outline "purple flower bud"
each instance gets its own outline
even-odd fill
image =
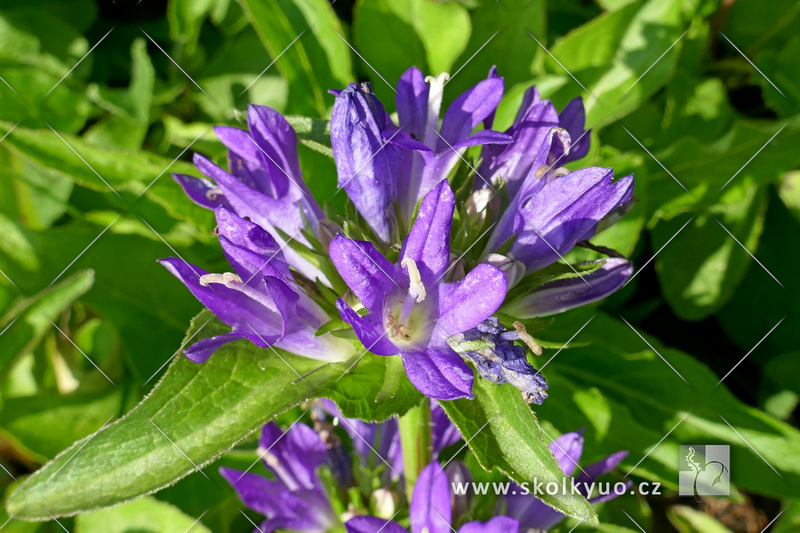
[[[628,261],[621,258],[608,258],[598,260],[590,263],[599,263],[603,265],[590,274],[579,277],[573,277],[543,284],[538,287],[531,292],[520,297],[505,305],[503,311],[518,318],[531,318],[552,315],[605,298],[622,287],[630,277],[633,271],[633,265]]]

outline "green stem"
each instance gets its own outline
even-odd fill
[[[399,418],[399,429],[403,455],[404,473],[407,497],[410,502],[416,482],[422,469],[432,461],[432,438],[430,401],[426,398],[420,406],[413,408]]]

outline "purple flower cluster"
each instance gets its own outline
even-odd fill
[[[277,425],[271,423],[263,428],[258,447],[264,457],[263,465],[275,476],[271,481],[259,475],[223,467],[220,471],[246,505],[267,518],[258,526],[261,533],[268,533],[280,528],[313,533],[323,533],[339,524],[342,518],[335,515],[331,502],[316,471],[332,453],[323,439],[307,426],[295,423],[283,436]],[[472,475],[464,463],[453,459],[445,468],[435,460],[423,469],[415,485],[409,508],[411,533],[446,533],[453,530],[453,525],[463,523],[457,533],[513,533],[521,530],[548,530],[566,517],[540,501],[531,493],[512,483],[498,503],[495,517],[487,522],[464,522],[469,513],[473,497]],[[400,457],[402,452],[395,419],[370,424],[343,417],[333,403],[323,399],[318,406],[329,414],[351,438],[353,451],[361,467],[366,467],[378,457],[389,462],[395,474],[391,481],[402,481],[403,466]],[[581,431],[563,434],[549,445],[564,474],[572,476],[577,467],[581,472],[575,480],[584,497],[592,496],[587,488],[598,478],[614,469],[627,455],[626,451],[618,452],[584,468],[577,466],[583,452],[584,440]],[[395,521],[373,516],[358,515],[345,522],[348,533],[374,533],[378,531],[393,533],[409,533]],[[433,402],[433,444],[436,453],[460,440],[461,436],[439,407]],[[589,498],[591,503],[601,503],[616,497],[616,492]],[[453,484],[463,484],[459,495],[452,490]],[[349,479],[338,479],[339,485],[349,487]]]
[[[523,344],[535,351],[539,347],[519,323],[510,331],[493,317],[497,312],[522,318],[550,315],[603,298],[623,285],[633,272],[628,260],[598,259],[589,274],[541,284],[507,302],[507,294],[529,275],[551,266],[578,244],[614,223],[633,202],[633,176],[614,179],[612,169],[593,167],[570,171],[562,166],[586,155],[589,145],[582,101],[575,99],[559,112],[533,88],[527,91],[513,125],[505,133],[491,130],[495,112],[504,92],[504,80],[495,72],[456,98],[442,114],[442,99],[447,75],[425,78],[418,68],[410,68],[398,81],[396,102],[397,124],[367,84],[351,84],[336,94],[329,131],[340,186],[360,216],[359,220],[328,220],[303,180],[298,159],[296,134],[283,115],[264,106],[250,106],[247,130],[221,126],[214,130],[228,150],[228,171],[197,154],[195,165],[208,179],[174,176],[196,203],[216,211],[221,244],[234,272],[213,275],[173,258],[162,263],[189,287],[195,296],[233,329],[231,333],[196,343],[185,352],[195,362],[205,362],[222,343],[244,338],[261,347],[275,346],[299,355],[329,361],[345,360],[358,352],[353,345],[328,333],[316,334],[338,312],[368,351],[383,356],[400,355],[410,381],[428,397],[443,400],[472,397],[473,372],[465,361],[473,362],[482,376],[498,383],[508,381],[521,389],[527,401],[541,403],[548,386],[528,362]],[[449,182],[468,147],[481,146],[481,163],[470,186],[454,192]],[[460,225],[488,226],[484,237],[463,250],[451,248],[455,212]],[[337,304],[327,306],[306,289],[315,284],[321,289],[340,288]],[[482,341],[476,350],[458,343]]]

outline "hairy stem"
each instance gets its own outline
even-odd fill
[[[399,418],[399,428],[402,448],[406,488],[406,493],[410,502],[416,482],[422,469],[432,461],[432,445],[431,412],[429,401],[423,401],[422,404],[409,410],[406,414]]]

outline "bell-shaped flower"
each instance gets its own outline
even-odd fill
[[[357,516],[346,522],[345,527],[348,533],[375,533],[379,531],[387,533],[449,533],[456,530],[451,526],[459,517],[453,515],[450,482],[446,473],[438,462],[432,462],[423,469],[415,485],[410,505],[410,532],[394,521],[371,516]],[[486,522],[472,522],[463,524],[456,533],[518,533],[520,524],[514,519],[507,516],[497,516]]]
[[[390,475],[386,477],[397,479],[403,472],[404,468],[398,422],[397,418],[393,417],[381,422],[370,422],[344,417],[332,400],[322,399],[318,402],[322,409],[332,417],[335,423],[341,426],[351,439],[354,453],[362,465],[371,469],[387,464]],[[436,401],[430,400],[433,456],[434,460],[442,450],[462,439],[459,431],[446,415],[443,409]]]
[[[221,475],[229,482],[243,502],[250,508],[267,517],[257,528],[262,533],[270,533],[276,530],[302,531],[308,533],[325,533],[339,523],[323,485],[315,470],[326,461],[327,446],[313,429],[303,424],[295,424],[285,434],[273,421],[263,427],[259,442],[259,452],[263,457],[263,464],[275,477],[271,480],[254,473],[223,467],[219,468]]]
[[[581,431],[567,433],[556,439],[549,446],[556,458],[563,473],[568,476],[572,476],[576,467],[580,469],[580,473],[573,481],[582,495],[588,498],[591,503],[600,503],[617,497],[616,491],[609,491],[592,498],[589,489],[597,478],[611,471],[628,455],[627,451],[617,452],[597,462],[583,468],[577,465],[582,455],[584,440]],[[517,520],[522,528],[528,528],[536,530],[548,530],[565,518],[563,514],[546,505],[529,492],[514,484],[498,504],[498,511]]]
[[[309,245],[301,230],[308,224],[311,231],[316,232],[324,214],[303,180],[297,152],[297,136],[292,127],[280,113],[266,106],[250,105],[247,114],[249,132],[235,127],[219,126],[214,129],[217,136],[228,149],[228,173],[203,156],[195,153],[194,162],[200,172],[213,181],[180,174],[173,175],[191,199],[203,207],[212,208],[225,206],[241,217],[251,220],[270,232],[282,246],[287,241],[275,228],[297,241]],[[318,278],[327,284],[327,278],[312,264],[289,246],[283,246],[287,261],[302,274],[312,280]]]
[[[503,95],[504,81],[499,77],[491,77],[480,82],[457,97],[445,112],[439,128],[440,111],[444,87],[448,79],[447,74],[426,78],[418,68],[412,67],[402,75],[397,85],[396,104],[399,127],[428,147],[428,151],[405,152],[402,164],[401,179],[397,181],[398,207],[404,222],[408,225],[418,202],[437,184],[448,176],[467,147],[488,144],[506,144],[512,141],[510,136],[488,129],[472,131],[493,114]]]
[[[623,258],[612,257],[591,262],[602,264],[598,269],[586,275],[558,280],[546,283],[504,305],[504,312],[520,319],[548,316],[566,311],[605,298],[622,287],[630,277],[633,271],[633,266],[630,262]]]
[[[473,328],[491,316],[503,302],[506,290],[505,275],[497,268],[484,264],[479,265],[457,283],[445,283],[444,278],[450,262],[449,238],[455,203],[454,194],[444,179],[423,198],[417,218],[401,249],[398,262],[392,265],[371,243],[337,236],[330,245],[331,258],[338,271],[368,313],[362,316],[341,298],[337,303],[342,319],[353,327],[358,338],[369,351],[379,355],[401,355],[408,378],[422,393],[432,398],[444,400],[472,397],[473,372],[447,343],[449,337]]]
[[[317,329],[331,319],[304,291],[292,289],[294,283],[277,241],[261,227],[236,215],[221,206],[216,209],[220,243],[229,262],[234,269],[233,273],[211,274],[178,258],[163,259],[159,262],[187,286],[197,299],[225,323],[233,328],[232,332],[200,340],[185,350],[186,357],[197,363],[205,362],[222,344],[245,338],[260,347],[275,346],[305,357],[329,361],[341,361],[353,354],[347,342],[327,334],[315,336]]]
[[[534,85],[526,91],[513,124],[504,132],[512,138],[512,143],[504,145],[493,144],[485,146],[482,151],[482,162],[478,170],[480,178],[475,181],[476,188],[496,187],[503,182],[510,198],[516,195],[535,162],[540,149],[553,128],[562,128],[576,141],[560,158],[555,165],[560,167],[571,161],[584,157],[588,151],[590,138],[589,132],[584,130],[585,114],[582,99],[579,97],[571,101],[560,114],[549,100],[542,100]]]
[[[536,159],[518,192],[502,215],[493,231],[485,250],[487,255],[493,252],[509,238],[514,237],[510,250],[515,259],[524,264],[529,274],[550,265],[567,253],[580,241],[588,240],[595,235],[601,222],[609,215],[619,210],[631,202],[633,195],[633,175],[614,180],[612,168],[591,167],[570,172],[555,166],[563,155],[568,152],[571,142],[568,133],[562,129],[552,129],[537,155]]]
[[[338,186],[344,189],[359,212],[381,242],[388,243],[397,237],[397,223],[393,205],[397,196],[398,166],[404,151],[429,150],[395,126],[368,83],[360,84],[350,83],[346,89],[338,91],[331,118],[331,140],[338,177]]]

